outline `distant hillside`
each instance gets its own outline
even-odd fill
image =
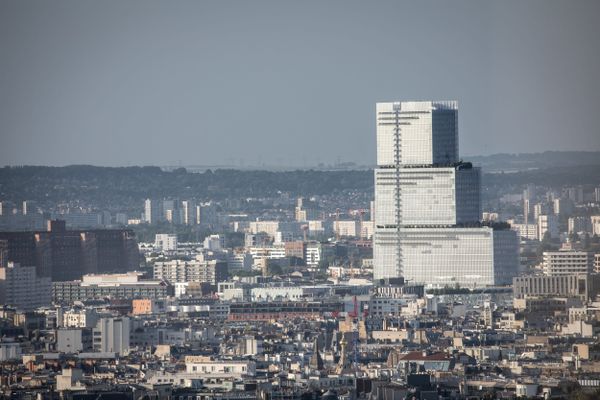
[[[323,171],[318,170],[274,171],[261,171],[222,169],[193,173],[181,168],[166,172],[158,167],[101,167],[77,165],[64,167],[50,167],[32,166],[0,168],[0,200],[10,200],[17,203],[25,199],[38,201],[42,205],[54,206],[61,203],[110,209],[114,207],[135,209],[140,208],[143,200],[148,197],[157,198],[170,197],[209,200],[270,197],[286,192],[293,196],[328,195],[343,194],[350,196],[355,192],[373,196],[373,170]],[[600,186],[600,153],[572,152],[549,152],[532,155],[499,155],[483,157],[473,157],[475,164],[483,167],[482,189],[499,193],[530,183],[550,187],[577,185]],[[495,164],[510,167],[490,169]]]
[[[549,151],[541,153],[509,154],[504,153],[485,156],[473,156],[465,157],[465,160],[470,161],[474,164],[482,167],[484,171],[488,172],[511,171],[521,171],[533,169],[540,169],[560,167],[570,167],[596,165],[600,165],[600,152],[572,151]]]
[[[264,171],[210,170],[200,173],[191,173],[182,168],[168,172],[156,167],[98,167],[84,166],[50,167],[39,167],[33,166],[0,168],[0,198],[16,201],[27,199],[57,203],[66,200],[80,200],[86,204],[127,203],[133,200],[138,201],[147,197],[169,197],[211,199],[276,196],[278,192],[288,192],[292,195],[320,195],[346,191],[373,191],[373,172],[368,170],[362,171],[315,171],[311,170],[279,172]]]

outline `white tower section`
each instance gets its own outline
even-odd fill
[[[375,171],[374,279],[402,277],[413,282],[436,286],[455,285],[479,286],[510,283],[518,268],[518,243],[514,232],[480,225],[480,170],[469,163],[460,162],[458,154],[458,114],[456,101],[426,101],[422,102],[394,102],[378,103],[376,107],[377,149],[377,167]]]
[[[427,101],[425,102],[395,102],[377,103],[376,107],[377,125],[377,165],[381,167],[392,166],[399,164],[404,166],[414,165],[451,164],[458,161],[458,107],[456,101],[435,102]],[[395,157],[398,152],[398,161]],[[400,137],[395,137],[398,132]]]

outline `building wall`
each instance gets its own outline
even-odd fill
[[[538,240],[538,229],[537,224],[519,224],[511,223],[511,229],[517,233],[519,237],[528,239],[533,240]]]
[[[12,306],[20,310],[29,311],[43,306],[47,306],[51,304],[51,282],[49,277],[38,277],[34,266],[25,267],[9,261],[7,267],[0,267],[0,304]]]
[[[130,336],[131,330],[130,319],[126,317],[120,318],[102,318],[98,321],[96,326],[93,331],[93,346],[95,351],[100,352],[115,352],[121,355],[126,355],[129,353],[130,345]]]
[[[79,310],[72,310],[66,311],[63,315],[63,327],[89,328],[94,327],[99,319],[98,315],[94,309],[81,309]]]
[[[152,314],[155,308],[153,299],[133,299],[132,302],[132,315],[139,315]]]
[[[51,230],[43,232],[0,232],[0,240],[8,241],[8,259],[24,266],[35,266],[39,276],[46,276],[51,277],[53,281],[66,281],[80,278],[84,273],[123,272],[139,268],[139,252],[133,231],[125,229],[115,230],[65,230],[64,225],[52,221]]]
[[[52,282],[52,299],[55,303],[62,304],[71,304],[75,301],[80,301],[88,299],[100,299],[108,297],[116,299],[126,299],[145,298],[160,299],[168,296],[170,289],[164,282],[156,281],[120,282],[95,283],[76,281],[67,281],[63,282]]]
[[[251,301],[265,301],[277,299],[294,300],[296,301],[301,299],[304,294],[303,288],[299,287],[271,287],[267,288],[255,288],[251,289]]]
[[[22,354],[21,344],[17,342],[9,342],[1,343],[0,341],[0,362],[11,360],[21,360]]]
[[[575,274],[573,275],[561,275],[549,276],[545,275],[523,276],[513,278],[513,291],[515,299],[522,299],[526,297],[544,296],[577,297],[585,301],[589,298],[594,298],[600,289],[600,275]]]
[[[436,163],[452,163],[458,161],[458,129],[457,102],[431,102],[426,101],[422,102],[391,102],[377,103],[376,107],[377,131],[377,155],[378,165],[395,165],[395,130],[400,129],[400,163],[408,165],[426,165]]]
[[[357,221],[333,221],[333,229],[336,234],[342,237],[357,237],[357,225],[358,225]]]
[[[552,252],[543,252],[543,269],[545,274],[550,275],[569,275],[581,273],[585,274],[593,272],[594,266],[594,254],[592,253],[580,251],[552,251]]]
[[[554,238],[558,238],[559,233],[558,230],[558,221],[556,215],[548,215],[542,214],[537,217],[538,236],[538,240],[542,240],[548,231],[550,237]]]
[[[489,228],[451,229],[419,228],[401,233],[401,241],[404,270],[403,275],[405,279],[413,283],[421,283],[439,286],[459,284],[463,286],[469,286],[494,285],[493,231]]]
[[[462,286],[477,286],[501,284],[509,284],[518,271],[518,241],[513,231],[497,231],[487,227],[480,228],[414,228],[401,231],[400,236],[401,253],[403,269],[399,274],[396,270],[398,253],[395,230],[381,233],[375,237],[374,256],[379,264],[374,279],[402,276],[409,282],[438,286],[453,285],[458,284]]]
[[[568,219],[568,234],[583,232],[591,232],[591,219],[587,217],[578,216],[576,217],[572,217]]]
[[[186,370],[187,373],[208,374],[221,374],[240,377],[245,376],[254,376],[256,372],[256,367],[254,361],[214,361],[191,356],[186,356],[185,360]]]
[[[519,272],[519,239],[517,233],[511,230],[493,230],[494,273],[494,285],[511,285],[513,277],[517,276]]]
[[[92,350],[92,335],[90,329],[81,329],[72,328],[68,329],[58,329],[56,332],[56,351],[67,353],[77,353]]]
[[[173,234],[156,234],[155,237],[155,241],[154,246],[163,251],[173,251],[177,250],[177,235]]]
[[[207,261],[203,261],[195,260],[191,261],[177,260],[172,260],[165,262],[156,262],[154,266],[154,279],[165,280],[172,284],[180,282],[205,282],[214,285],[227,279],[228,271],[226,262],[219,262],[215,260]]]
[[[475,168],[461,169],[449,168],[410,168],[402,169],[400,173],[400,193],[397,192],[396,186],[395,169],[381,168],[375,170],[375,221],[378,226],[396,225],[396,196],[400,196],[401,211],[399,224],[404,225],[451,225],[474,222],[479,220],[480,212],[480,195],[479,191],[480,171]]]

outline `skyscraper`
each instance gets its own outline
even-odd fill
[[[195,225],[197,220],[196,213],[196,205],[194,201],[188,200],[183,200],[181,203],[181,215],[183,224],[188,225]]]
[[[151,224],[155,224],[163,220],[163,214],[162,210],[163,206],[161,201],[153,199],[146,199],[144,205],[144,210],[143,219],[145,223]]]
[[[38,211],[37,203],[35,201],[29,200],[24,200],[22,204],[22,214],[25,215],[29,215],[37,213]]]
[[[375,171],[375,206],[374,279],[400,277],[429,285],[489,285],[510,282],[518,266],[518,243],[515,233],[505,229],[494,229],[480,224],[480,170],[458,160],[458,111],[456,101],[443,102],[408,102],[378,103],[376,108],[377,124],[377,167]]]

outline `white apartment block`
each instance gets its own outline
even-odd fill
[[[97,322],[96,326],[93,330],[93,346],[95,351],[100,352],[115,352],[122,356],[127,355],[130,350],[130,344],[131,322],[128,317],[120,317],[118,318],[102,318]]]
[[[263,258],[272,259],[280,259],[286,257],[285,246],[282,242],[278,244],[275,244],[271,246],[251,247],[246,250],[252,255],[253,259],[265,259]]]
[[[80,301],[88,299],[97,299],[105,297],[135,299],[133,298],[162,298],[166,297],[168,292],[166,283],[159,280],[140,280],[141,273],[135,272],[129,272],[121,274],[92,274],[84,275],[81,281],[56,281],[52,283],[52,292],[53,300],[57,303],[71,304],[74,301]]]
[[[534,220],[538,221],[540,215],[545,215],[546,213],[546,207],[545,207],[540,203],[536,204],[535,204],[533,208],[533,214]]]
[[[215,235],[210,235],[205,238],[203,244],[203,248],[212,251],[220,251],[224,249],[225,247],[225,239],[223,235],[213,234]]]
[[[519,237],[531,240],[538,240],[538,228],[537,224],[523,224],[511,223],[511,229],[515,231]]]
[[[598,289],[593,288],[597,285],[598,278],[585,274],[547,275],[530,275],[515,277],[513,280],[513,293],[515,299],[523,299],[527,297],[536,297],[540,296],[557,297],[578,297],[585,301]]]
[[[565,250],[561,251],[543,252],[543,270],[546,275],[563,275],[586,274],[593,272],[594,268],[594,254],[589,252]]]
[[[293,235],[292,236],[301,234],[301,229],[302,223],[295,221],[289,221],[285,222],[279,221],[250,221],[249,224],[249,233],[256,234],[262,232],[268,234],[271,238],[275,238],[279,231],[285,236]]]
[[[496,221],[500,220],[499,214],[498,213],[490,212],[484,212],[483,211],[482,216],[483,221]]]
[[[306,265],[314,267],[318,266],[321,260],[321,255],[322,249],[320,243],[316,243],[308,243],[306,247],[305,254],[305,259]]]
[[[194,260],[190,261],[184,260],[172,260],[163,262],[155,262],[153,272],[154,279],[159,280],[164,280],[172,284],[187,282],[203,282],[215,285],[227,275],[227,263],[221,262],[217,262],[217,260],[206,261],[202,260]]]
[[[191,374],[206,375],[219,375],[240,378],[248,376],[254,376],[256,373],[256,366],[255,362],[251,361],[216,360],[213,360],[208,357],[202,356],[186,356],[185,359],[186,372]]]
[[[356,237],[358,232],[357,228],[358,224],[357,221],[333,221],[333,229],[336,234],[341,237]]]
[[[250,221],[249,224],[249,231],[253,234],[257,234],[262,232],[267,234],[271,237],[274,237],[277,231],[279,231],[279,221]]]
[[[600,236],[600,215],[596,216],[591,216],[590,219],[592,227],[591,225],[591,227],[592,235],[596,235]]]
[[[302,299],[306,291],[301,287],[265,287],[263,288],[252,288],[250,292],[251,300],[255,302],[260,301],[280,300],[284,300],[297,301]]]
[[[157,250],[162,251],[176,251],[178,242],[176,234],[155,234],[155,241],[154,245]]]
[[[558,223],[558,218],[554,215],[544,215],[544,214],[537,217],[538,236],[538,240],[542,241],[547,232],[553,238],[559,238]]]
[[[72,309],[67,311],[63,313],[63,322],[62,326],[66,327],[77,328],[86,328],[95,327],[98,320],[99,316],[95,310],[88,308],[82,309]]]
[[[162,215],[162,205],[161,201],[152,199],[146,199],[144,204],[144,208],[143,221],[149,224],[154,224],[163,220]]]

